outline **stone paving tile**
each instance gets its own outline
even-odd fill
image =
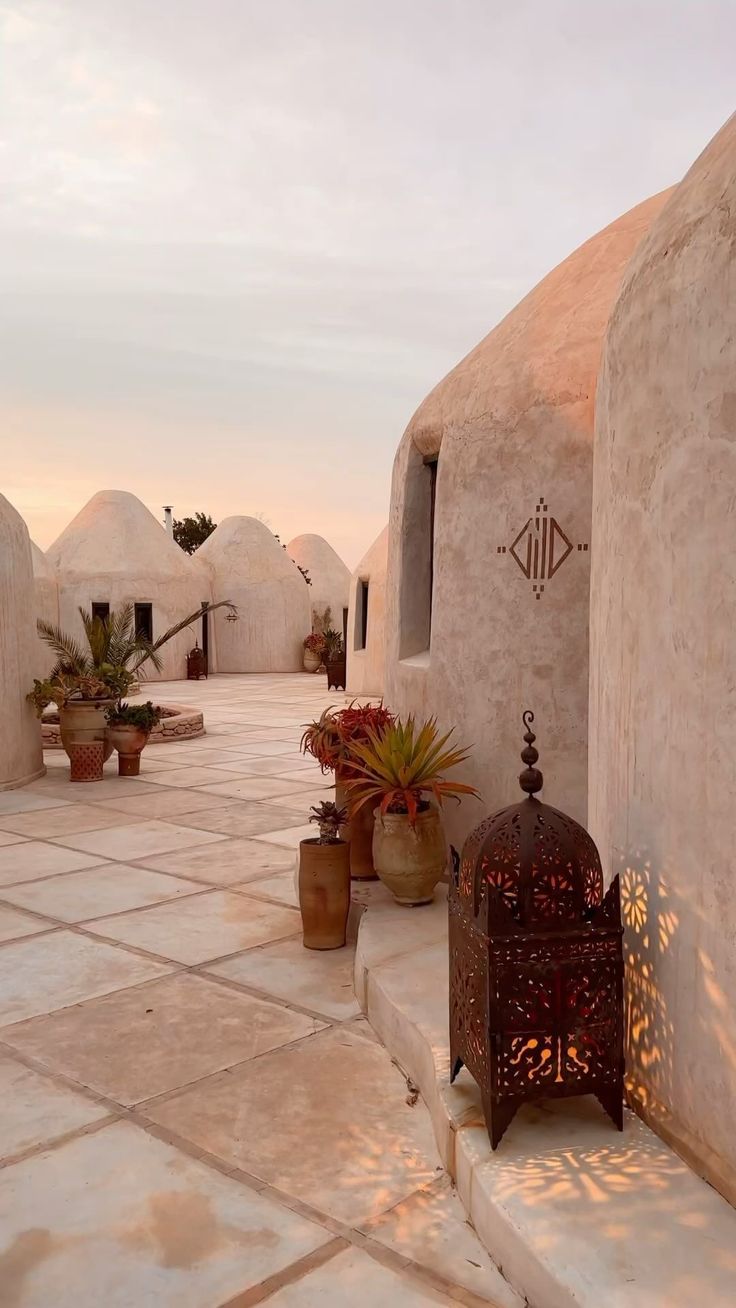
[[[49,795],[35,792],[32,788],[39,783],[32,783],[21,788],[0,793],[0,823],[4,815],[35,811],[61,806],[66,801],[59,798],[54,794]]]
[[[257,836],[258,840],[292,850],[297,850],[301,840],[313,837],[315,828],[308,822],[293,826],[283,827],[284,810],[279,808],[274,810],[278,824],[280,829],[262,833]],[[301,813],[302,820],[305,814]]]
[[[279,1290],[267,1300],[268,1308],[348,1308],[407,1308],[461,1308],[460,1302],[403,1271],[389,1269],[360,1249],[350,1248],[341,1252],[304,1276]]]
[[[182,766],[170,771],[162,771],[155,774],[151,777],[151,781],[159,786],[178,787],[201,787],[208,783],[216,784],[225,780],[225,776],[231,775],[240,777],[247,773],[247,768],[239,766],[234,759],[225,775],[220,767],[216,769],[205,766]]]
[[[188,827],[162,821],[151,820],[129,825],[120,825],[100,831],[55,838],[53,844],[125,861],[132,861],[146,856],[215,842],[221,837],[214,833],[201,830],[194,831]]]
[[[67,930],[59,931],[6,944],[0,948],[0,1026],[59,1009],[92,997],[112,992],[166,974],[167,966],[110,945]]]
[[[291,794],[264,799],[263,803],[274,808],[275,812],[283,808],[293,809],[296,799],[302,807],[304,814],[308,814],[311,807],[326,801],[334,801],[335,794],[334,788],[324,785],[312,788],[306,788],[299,792],[298,796]]]
[[[242,746],[242,752],[246,754],[274,757],[282,755],[290,755],[294,753],[296,741],[293,745],[290,741],[281,740],[275,737],[269,739],[253,740],[249,742],[245,740]]]
[[[35,934],[41,931],[50,929],[53,925],[33,917],[14,908],[0,904],[0,942],[8,941]]]
[[[0,830],[0,848],[22,843],[26,840],[26,837],[14,833],[10,831],[6,831]]]
[[[211,765],[214,770],[225,773],[236,771],[243,775],[256,776],[274,775],[280,777],[288,774],[287,779],[300,780],[304,773],[309,774],[315,772],[319,775],[319,768],[312,762],[305,761],[301,767],[295,764],[293,759],[284,760],[284,757],[256,756],[233,755],[228,760]]]
[[[232,804],[224,808],[215,808],[181,816],[179,824],[235,837],[254,837],[279,829],[277,834],[281,834],[281,829],[293,826],[301,826],[304,821],[304,811],[296,809],[278,809],[275,815],[274,809],[262,803],[237,803],[233,800]]]
[[[97,805],[81,803],[66,805],[39,812],[26,813],[5,819],[5,829],[36,839],[44,839],[123,824],[123,819]],[[125,820],[132,822],[138,819],[134,816]]]
[[[253,840],[237,839],[224,840],[212,846],[146,858],[140,862],[147,867],[211,884],[225,886],[235,884],[239,885],[289,871],[293,877],[295,866],[295,856],[293,852]]]
[[[217,1308],[331,1240],[329,1232],[128,1123],[118,1122],[0,1171],[0,1208],[6,1215],[3,1288],[4,1304],[9,1308],[187,1308]]]
[[[109,1110],[81,1093],[59,1084],[38,1072],[26,1067],[4,1053],[0,1053],[0,1099],[2,1103],[3,1127],[0,1136],[0,1161],[37,1145],[48,1144],[66,1134],[108,1116]],[[0,1252],[0,1302],[2,1302],[2,1256]]]
[[[27,841],[20,844],[0,848],[0,887],[31,880],[100,865],[104,859],[73,849],[61,848],[55,844],[38,841]]]
[[[263,897],[283,903],[293,907],[298,907],[298,895],[296,881],[296,870],[297,856],[289,851],[283,851],[289,859],[289,865],[283,870],[258,879],[251,879],[234,888],[257,898]]]
[[[125,793],[142,795],[155,792],[155,787],[141,778],[123,778],[113,774],[107,775],[102,780],[91,783],[81,784],[70,782],[67,770],[55,769],[53,774],[49,774],[41,781],[32,784],[38,795],[69,803],[93,803],[106,800],[113,796],[119,796]]]
[[[288,781],[278,777],[242,777],[231,780],[222,780],[214,784],[208,784],[201,787],[201,792],[213,795],[228,795],[246,800],[260,801],[277,796],[292,796],[296,807],[301,801],[301,796],[311,785],[311,781],[303,777],[300,781]]]
[[[129,910],[202,891],[201,883],[164,875],[150,870],[118,863],[111,863],[105,866],[46,879],[41,879],[4,889],[1,896],[8,902],[69,923],[80,922],[93,918]]]
[[[523,1301],[499,1272],[467,1220],[464,1207],[446,1175],[437,1184],[417,1192],[398,1205],[362,1227],[371,1237],[400,1255],[406,1257],[502,1308],[523,1308]]]
[[[111,798],[104,803],[104,811],[108,814],[118,813],[120,825],[127,820],[152,819],[160,818],[168,820],[205,809],[210,810],[219,806],[226,807],[232,804],[232,800],[224,797],[219,804],[214,797],[200,794],[197,790],[162,788],[156,793],[147,794],[141,797],[127,795],[119,799]],[[101,804],[98,810],[103,811]]]
[[[187,965],[193,965],[287,936],[301,929],[299,913],[286,907],[275,906],[227,891],[217,890],[139,911],[99,920],[94,925],[95,934],[123,942]]]
[[[440,1167],[428,1113],[407,1105],[405,1080],[382,1048],[341,1026],[241,1066],[214,1081],[178,1093],[145,1111],[149,1117],[233,1165],[238,1166],[285,1192],[348,1224],[364,1221],[395,1204],[437,1176]]]
[[[354,945],[331,951],[317,951],[305,949],[300,935],[293,939],[280,941],[255,951],[248,951],[221,963],[212,965],[209,972],[252,987],[278,998],[324,1014],[337,1021],[349,1020],[359,1014],[360,1008],[354,996],[353,981]],[[249,889],[258,884],[249,883]]]
[[[292,1041],[307,1037],[324,1028],[324,1023],[191,974],[178,974],[134,989],[122,991],[2,1030],[5,1043],[40,1062],[46,1067],[127,1106],[190,1083]]]

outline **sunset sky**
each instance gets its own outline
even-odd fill
[[[323,533],[352,567],[387,520],[392,458],[402,431],[423,396],[548,270],[588,236],[640,200],[677,180],[732,110],[736,10],[732,0],[369,0],[28,0],[1,5],[0,302],[0,489],[24,516],[36,541],[46,547],[91,494],[106,486],[133,491],[157,514],[169,502],[177,513],[260,514],[285,541],[302,531]]]

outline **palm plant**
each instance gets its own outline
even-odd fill
[[[37,624],[38,634],[54,653],[57,661],[45,681],[34,680],[34,688],[28,696],[39,714],[51,702],[61,707],[71,698],[87,699],[113,697],[119,700],[125,695],[145,664],[150,661],[158,673],[162,669],[161,648],[183,630],[201,617],[205,611],[205,605],[172,626],[155,641],[150,641],[135,628],[134,604],[125,604],[105,617],[94,616],[83,607],[79,609],[86,645],[57,626],[40,619]],[[226,607],[237,616],[237,610],[229,600],[206,606],[206,611],[210,613],[221,607]]]
[[[428,808],[428,797],[433,797],[439,807],[447,797],[459,800],[461,795],[472,795],[479,799],[477,789],[465,783],[446,781],[443,774],[469,758],[469,748],[448,746],[453,731],[440,736],[435,718],[430,718],[418,728],[412,715],[403,720],[397,719],[379,732],[369,732],[367,741],[352,743],[351,760],[354,776],[346,782],[349,808],[352,816],[368,803],[378,804],[382,815],[389,812],[408,814],[413,826],[419,812]]]

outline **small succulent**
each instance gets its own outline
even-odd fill
[[[318,805],[311,808],[309,821],[318,823],[319,829],[319,844],[332,844],[339,841],[339,830],[347,821],[347,812],[345,808],[338,808],[334,802],[324,801]]]

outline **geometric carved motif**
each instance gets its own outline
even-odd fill
[[[573,544],[555,518],[549,515],[549,507],[541,496],[534,515],[528,519],[509,546],[502,545],[497,547],[497,554],[509,553],[527,579],[531,581],[535,597],[538,601],[546,588],[544,583],[554,576],[573,550]],[[587,552],[589,548],[588,542],[580,542],[577,546],[578,552]]]

